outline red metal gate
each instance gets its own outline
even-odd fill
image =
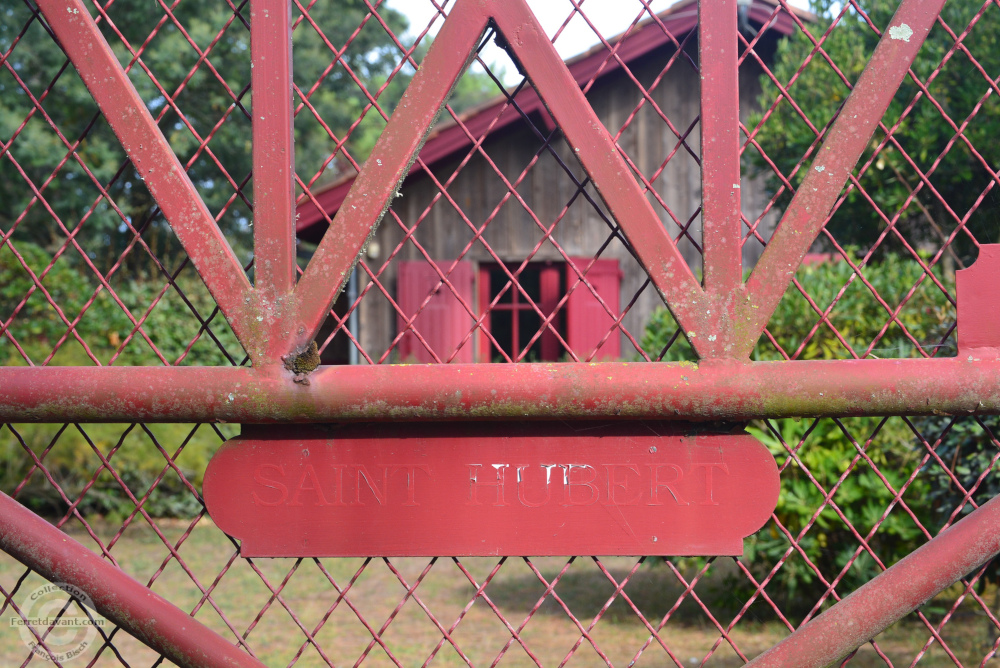
[[[0,261],[0,417],[7,446],[0,547],[25,567],[0,569],[8,664],[71,660],[58,619],[93,614],[64,595],[43,624],[30,623],[37,577],[77,587],[110,623],[83,645],[81,665],[153,663],[119,628],[178,665],[566,662],[738,665],[825,665],[842,659],[987,665],[999,648],[991,560],[1000,550],[1000,527],[989,475],[1000,454],[991,416],[1000,413],[996,229],[989,214],[998,178],[988,140],[998,94],[989,36],[1000,5],[919,0],[823,5],[821,17],[772,0],[683,2],[668,9],[637,0],[620,36],[591,18],[604,0],[568,1],[560,24],[543,26],[524,0],[427,0],[436,36],[420,25],[404,37],[399,12],[377,1],[248,0],[244,2],[25,0],[0,9],[0,159],[3,165]],[[209,522],[199,489],[208,453],[237,432],[231,425],[556,420],[582,431],[595,421],[675,421],[694,431],[750,426],[775,453],[782,476],[782,504],[740,559],[601,560],[468,559],[254,560]],[[500,97],[457,109],[470,63]],[[599,45],[565,63],[555,48],[572,29],[591,30]],[[708,631],[705,645],[690,649],[674,630],[695,618]],[[577,573],[589,577],[600,601],[590,606],[567,594]],[[650,574],[670,580],[669,601],[643,602]],[[549,646],[547,614],[568,623],[568,644]],[[483,52],[488,46],[508,60],[506,88]],[[132,555],[129,539],[156,545],[155,564]],[[160,457],[151,470],[127,458],[140,449]],[[631,619],[627,642],[609,630]],[[517,587],[535,592],[519,611]],[[187,502],[192,512],[152,510]],[[893,566],[900,545],[917,549]],[[56,529],[31,510],[57,516]],[[863,208],[875,223],[855,222]]]

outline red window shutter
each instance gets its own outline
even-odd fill
[[[490,267],[481,263],[479,267],[478,288],[478,313],[481,318],[491,303]],[[491,360],[492,350],[492,343],[489,336],[487,336],[487,331],[491,331],[492,320],[488,314],[483,321],[485,326],[479,328],[479,362],[488,364]]]
[[[471,363],[473,359],[472,337],[467,335],[475,322],[457,298],[455,292],[471,309],[473,302],[474,275],[471,262],[460,261],[447,278],[454,287],[455,294],[447,285],[442,284],[412,323],[412,327],[418,331],[426,344],[420,341],[412,330],[407,330],[397,345],[402,362],[434,363],[435,359],[428,346],[442,362],[448,361],[458,346],[465,340],[464,344],[451,361],[458,363]],[[430,263],[422,261],[401,261],[398,265],[397,288],[397,302],[403,314],[409,318],[416,314],[420,306],[440,282],[440,276]],[[452,265],[454,261],[441,261],[436,264],[444,275]],[[405,324],[404,318],[397,314],[397,331],[403,331]]]
[[[559,301],[565,293],[563,289],[563,277],[564,269],[562,265],[551,264],[543,267],[540,272],[540,301],[539,306],[543,314],[547,317],[554,312]],[[541,359],[545,361],[557,361],[563,354],[562,345],[553,329],[559,329],[557,320],[553,319],[551,328],[546,327],[541,336]]]
[[[567,290],[572,289],[567,304],[567,343],[581,360],[588,359],[600,343],[604,340],[593,360],[616,359],[620,357],[620,333],[617,328],[609,334],[616,320],[607,311],[617,316],[620,312],[620,289],[621,273],[618,260],[599,259],[587,270],[592,259],[572,258],[571,261],[581,274],[586,270],[585,278],[604,302],[607,308],[600,303],[588,286],[582,283],[572,267],[567,267]]]

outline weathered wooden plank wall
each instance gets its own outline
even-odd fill
[[[583,196],[573,197],[578,187],[548,150],[536,155],[543,143],[527,124],[519,124],[485,140],[482,154],[476,154],[454,175],[467,150],[432,167],[435,176],[442,185],[454,176],[445,196],[426,173],[409,178],[392,208],[407,227],[419,223],[413,236],[435,261],[456,260],[488,219],[482,237],[502,261],[523,262],[561,214],[551,238],[570,256],[617,258],[623,271],[621,305],[626,307],[646,282],[646,274],[624,244],[614,235],[593,184],[584,189],[596,207]],[[690,237],[681,236],[678,243],[693,270],[700,272],[701,257],[695,245],[701,241],[701,175],[697,159],[700,149],[698,75],[682,55],[663,77],[650,96],[679,132],[689,132],[684,147],[651,104],[645,104],[621,133],[619,143],[659,195],[648,197],[670,233],[676,237],[687,224]],[[641,92],[620,68],[596,82],[586,96],[611,134],[617,134],[640,102]],[[385,351],[396,332],[396,315],[386,296],[370,294],[361,305],[361,338],[366,351]],[[624,319],[625,326],[638,340],[651,313],[663,302],[652,287],[646,285]],[[676,50],[668,46],[629,64],[634,75],[646,88],[653,83]],[[745,119],[754,110],[759,92],[760,67],[748,60],[741,69],[741,115]],[[751,223],[760,216],[768,200],[760,181],[744,177],[741,185],[744,215]],[[405,232],[391,216],[386,216],[376,235],[380,265],[402,240]],[[552,147],[580,182],[586,175],[558,133]],[[476,241],[460,259],[477,263],[494,261],[484,245]],[[553,244],[545,241],[531,259],[535,261],[559,261],[563,259]],[[744,267],[752,267],[763,247],[754,239],[744,247]],[[424,259],[415,244],[406,243],[395,260]],[[514,198],[487,159],[513,184],[521,179],[516,189],[524,204]],[[395,268],[391,264],[379,279],[390,291],[395,284]],[[757,229],[766,239],[775,223],[770,213]],[[638,353],[623,335],[620,349],[626,359]],[[547,133],[539,118],[535,120],[540,132]],[[536,162],[524,176],[522,172],[534,158]],[[695,43],[687,47],[692,55],[698,51]]]

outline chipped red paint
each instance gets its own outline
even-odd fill
[[[252,0],[250,4],[251,18],[251,56],[254,66],[251,72],[253,93],[253,112],[254,264],[255,283],[266,290],[265,298],[272,302],[288,296],[292,292],[295,282],[294,182],[295,172],[292,101],[292,57],[291,4],[286,0]]]
[[[732,147],[738,143],[738,101],[734,96],[737,27],[735,17],[722,23],[703,22],[700,29],[703,53],[729,60],[729,65],[710,66],[718,81],[705,80],[705,96],[713,101],[702,123],[718,137],[706,132],[702,164],[706,203],[706,287],[700,286],[629,170],[617,147],[523,0],[486,1],[457,3],[366,165],[351,186],[351,190],[320,245],[315,273],[344,273],[351,264],[336,254],[361,246],[371,229],[356,221],[358,207],[367,212],[365,219],[377,222],[382,210],[372,219],[374,204],[361,199],[367,191],[384,193],[386,203],[408,171],[393,167],[375,187],[370,183],[374,160],[397,166],[404,157],[407,169],[428,129],[414,124],[432,110],[436,113],[455,80],[455,70],[473,54],[469,34],[482,35],[488,20],[492,20],[593,182],[613,218],[618,222],[660,294],[701,358],[747,358],[825,220],[940,11],[943,1],[903,0],[892,20],[894,26],[906,24],[912,32],[904,42],[885,31],[870,61],[840,113],[754,271],[744,285],[737,230],[741,228],[738,191],[739,164]],[[699,9],[715,12],[713,3]]]
[[[856,165],[941,11],[945,0],[902,0],[889,24],[893,27],[907,26],[910,32],[906,39],[895,38],[890,29],[885,30],[869,61],[821,145],[758,263],[745,284],[746,300],[738,300],[735,320],[740,323],[741,335],[735,343],[734,356],[741,357],[749,355],[800,264],[820,232],[834,204],[847,184]]]
[[[313,338],[327,316],[333,301],[348,278],[360,252],[391,202],[443,104],[470,61],[488,20],[487,15],[468,2],[459,2],[451,12],[362,169],[330,227],[319,244],[296,289],[298,306],[297,321],[305,330],[298,338],[307,342]]]
[[[142,100],[85,6],[81,0],[42,0],[38,5],[126,152],[207,285],[238,337],[243,341],[250,336],[245,304],[251,293],[250,283],[231,247],[221,232],[180,162]]]
[[[943,1],[902,0],[892,25],[906,24],[912,32],[905,42],[885,32],[870,61],[746,285],[740,281],[740,235],[731,233],[740,227],[736,156],[738,105],[732,89],[735,81],[737,21],[713,4],[699,11],[724,12],[700,25],[703,56],[721,60],[707,69],[721,79],[705,87],[706,98],[714,101],[702,124],[719,137],[705,136],[704,170],[708,280],[704,289],[698,282],[627,165],[625,159],[524,0],[458,0],[296,286],[289,290],[290,173],[283,168],[292,154],[289,127],[279,128],[281,118],[291,122],[287,90],[289,25],[278,0],[257,0],[260,11],[273,6],[272,18],[254,35],[268,34],[274,45],[266,46],[258,35],[254,52],[259,56],[275,53],[255,80],[277,82],[264,96],[266,115],[255,118],[255,163],[260,167],[268,157],[278,160],[278,168],[261,179],[263,193],[276,199],[261,208],[262,226],[256,237],[266,266],[250,291],[229,249],[225,268],[217,265],[222,236],[214,221],[169,214],[176,197],[203,206],[183,172],[169,147],[88,13],[61,12],[53,0],[42,4],[65,44],[79,31],[86,37],[70,52],[95,97],[138,165],[153,148],[160,172],[144,171],[152,192],[208,282],[240,341],[257,366],[274,363],[287,353],[301,349],[316,336],[364,247],[408,172],[445,100],[473,56],[481,35],[491,23],[504,38],[646,270],[701,359],[747,358],[832,206],[940,10]],[[214,280],[221,274],[226,281],[241,283],[230,291]]]
[[[736,0],[700,0],[699,51],[701,95],[701,128],[703,257],[704,289],[718,300],[735,299],[743,280],[742,245],[733,241],[739,238],[742,230],[738,61]],[[731,318],[735,310],[730,303],[723,306]]]

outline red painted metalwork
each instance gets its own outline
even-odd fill
[[[628,34],[610,38],[586,52],[568,60],[566,65],[578,87],[587,88],[621,70],[624,63],[631,63],[665,46],[674,44],[699,26],[697,0],[689,0],[674,5],[652,19],[644,19]],[[458,153],[467,151],[471,143],[487,132],[496,133],[522,119],[522,114],[549,117],[544,103],[534,88],[522,88],[515,97],[516,107],[511,106],[503,95],[487,106],[459,116],[460,121],[445,119],[430,132],[417,160],[410,168],[410,174],[417,174]],[[297,231],[301,238],[316,242],[321,238],[326,226],[326,218],[337,213],[355,180],[353,175],[327,188],[313,189],[310,196],[301,196],[298,208]],[[793,34],[798,28],[788,12],[774,12],[770,6],[758,1],[751,6],[752,19],[783,35]],[[605,43],[616,48],[616,58],[609,59]],[[789,5],[788,10],[806,16],[810,16]]]
[[[133,163],[192,259],[233,328],[242,338],[247,335],[243,301],[250,293],[250,284],[228,242],[220,231],[179,161],[101,33],[82,0],[43,0],[39,6],[67,54],[73,62]]]
[[[699,0],[699,51],[701,95],[701,131],[703,247],[704,288],[730,318],[735,315],[732,302],[738,299],[743,277],[742,246],[733,242],[742,229],[740,182],[738,49],[732,37],[738,34],[736,0]],[[707,335],[703,330],[696,334]]]
[[[906,40],[894,38],[886,30],[864,73],[824,141],[803,184],[786,211],[770,245],[744,286],[737,242],[730,228],[739,225],[739,163],[734,152],[738,121],[738,106],[735,99],[735,48],[730,48],[731,62],[703,77],[703,93],[712,103],[703,137],[710,149],[702,157],[706,203],[706,241],[726,258],[715,265],[715,250],[706,251],[706,277],[720,271],[722,286],[716,294],[710,278],[702,290],[634,179],[624,177],[630,171],[602,125],[528,8],[520,1],[474,10],[459,2],[447,21],[463,32],[480,34],[490,18],[502,34],[517,32],[519,39],[509,47],[524,65],[528,77],[592,179],[614,219],[620,224],[657,289],[702,358],[747,358],[832,207],[938,15],[944,0],[926,4],[916,0],[903,0],[893,19],[894,26],[908,25],[910,32]],[[419,99],[414,91],[422,91],[421,76],[453,82],[454,62],[432,58],[430,52],[413,84],[414,98],[404,98],[403,108],[437,109],[444,98],[440,90],[430,90]],[[728,19],[718,44],[701,36],[702,46],[715,58],[724,56],[726,40],[737,34],[735,17]],[[455,42],[455,53],[471,53],[472,48],[445,26],[434,45]],[[413,123],[392,117],[383,138],[416,131]],[[370,188],[362,180],[371,163],[351,186],[351,192]]]
[[[230,643],[183,611],[30,511],[0,491],[0,548],[27,566],[53,582],[72,584],[87,594],[97,611],[138,639],[180,666],[187,668],[263,668],[264,664]]]
[[[730,149],[737,132],[732,127],[719,137],[719,153],[707,152],[702,160],[707,192],[713,196],[706,213],[706,238],[713,250],[723,237],[731,241],[720,266],[726,288],[702,290],[607,132],[524,0],[476,3],[458,1],[356,180],[293,293],[279,299],[271,288],[258,283],[255,303],[245,288],[217,300],[250,356],[260,364],[301,348],[315,336],[357,261],[359,253],[392,200],[444,102],[473,55],[480,37],[491,20],[501,34],[518,36],[508,44],[598,190],[612,217],[618,222],[669,308],[702,358],[747,358],[813,240],[940,10],[940,2],[931,6],[915,0],[904,0],[893,20],[911,30],[906,41],[884,34],[868,66],[820,150],[818,156],[746,286],[738,285],[737,238],[725,232],[721,218],[736,216],[738,162]],[[99,65],[115,83],[105,90],[99,75],[84,78],[108,114],[145,114],[146,142],[166,152],[167,144],[88,14],[58,13],[46,4],[42,11],[56,14],[68,37],[76,20],[89,25],[89,48],[105,54]],[[706,82],[705,95],[719,99],[724,116],[706,118],[708,131],[736,122],[731,87],[734,74],[718,81],[725,94],[720,95]],[[278,52],[287,53],[287,22],[280,20],[261,29],[276,31]],[[277,147],[288,141],[288,128],[277,134],[266,122],[257,132]],[[279,224],[269,249],[281,246],[291,220]],[[215,247],[193,239],[186,246],[199,246],[192,257],[212,255]],[[722,56],[726,48],[702,37],[705,53]],[[716,192],[729,192],[726,205],[715,214]],[[270,212],[260,233],[268,240],[274,225]],[[262,326],[250,332],[248,303]],[[279,192],[287,193],[287,174],[278,169]],[[273,66],[283,79],[288,73],[282,57]],[[156,172],[146,175],[157,198],[156,185],[161,176]],[[200,226],[218,237],[218,226],[203,220]],[[141,138],[122,135],[125,146],[139,145]],[[737,32],[734,18],[723,29],[732,38]],[[709,250],[708,271],[714,275],[714,251]],[[117,90],[128,97],[120,102],[109,102]],[[286,99],[283,84],[274,87],[282,101]],[[202,273],[216,274],[203,260]],[[292,147],[273,149],[287,157]],[[168,176],[178,170],[164,163]],[[288,260],[287,248],[277,254]]]
[[[304,329],[296,340],[308,340],[314,337],[330,309],[330,305],[349,275],[363,246],[394,196],[440,110],[442,104],[467,66],[485,26],[486,18],[466,3],[455,8],[431,48],[387,126],[372,151],[371,156],[359,174],[331,226],[320,243],[297,287],[298,321]]]
[[[677,425],[640,422],[594,425],[584,431],[561,425],[520,426],[500,423],[448,427],[407,425],[393,428],[375,424],[323,429],[252,428],[220,449],[206,470],[204,492],[209,513],[225,532],[242,540],[241,555],[249,557],[435,556],[444,553],[461,556],[609,554],[613,555],[742,555],[744,537],[755,532],[768,520],[778,499],[779,481],[774,459],[763,445],[747,434],[687,434]]]
[[[853,170],[941,11],[944,1],[902,0],[889,24],[893,28],[906,27],[905,40],[890,29],[885,30],[868,64],[830,129],[759,262],[746,282],[747,302],[737,313],[737,320],[749,322],[735,352],[738,356],[748,354],[765,326],[802,260],[819,233],[832,207],[850,178]]]
[[[295,285],[296,274],[295,255],[294,206],[295,170],[292,101],[292,58],[291,3],[286,0],[254,0],[250,3],[251,17],[251,44],[253,104],[254,220],[254,269],[255,285],[264,295],[265,300],[272,303],[288,298]]]
[[[1000,553],[1000,497],[995,497],[858,589],[831,608],[749,663],[753,668],[820,668],[842,660],[900,619],[926,603],[955,582],[983,566]]]
[[[316,422],[365,421],[389,416],[394,420],[434,420],[520,418],[626,418],[694,421],[817,416],[976,414],[1000,414],[1000,361],[946,358],[930,360],[821,361],[741,363],[724,361],[695,364],[537,364],[512,366],[501,373],[495,365],[330,366],[311,372],[309,386],[289,382],[286,371],[203,367],[173,368],[0,368],[0,421],[47,422],[63,417],[74,422],[141,421],[150,422]]]
[[[956,291],[958,299],[957,330],[958,358],[995,358],[1000,356],[1000,293],[996,289],[996,278],[1000,273],[1000,244],[982,244],[976,262],[969,268],[956,272]]]
[[[760,659],[784,658],[798,666],[842,656],[967,572],[963,593],[940,622],[919,613],[913,619],[929,633],[914,662],[936,644],[955,665],[962,665],[942,628],[965,599],[1000,627],[975,588],[984,559],[997,552],[994,501],[933,538],[981,498],[999,454],[970,482],[957,466],[970,444],[1000,448],[986,415],[1000,413],[995,308],[996,249],[970,229],[977,208],[1000,179],[966,132],[999,89],[967,45],[990,5],[985,5],[962,27],[938,17],[942,0],[903,0],[884,32],[862,76],[855,83],[825,49],[830,33],[809,35],[813,49],[790,81],[779,81],[759,46],[770,29],[786,35],[801,29],[803,16],[786,5],[754,0],[747,11],[754,30],[739,32],[732,2],[688,2],[654,17],[647,4],[621,37],[606,39],[580,2],[555,35],[543,31],[523,0],[460,0],[435,6],[447,20],[392,117],[383,98],[351,66],[351,45],[364,31],[386,30],[402,59],[389,78],[399,75],[415,52],[393,35],[376,0],[355,30],[334,42],[310,16],[313,3],[260,0],[230,5],[233,14],[208,42],[188,29],[167,2],[153,6],[160,19],[141,46],[130,45],[115,25],[115,3],[39,0],[20,32],[4,32],[0,72],[29,103],[21,125],[0,139],[0,159],[13,166],[32,198],[9,228],[0,229],[0,249],[31,284],[20,303],[0,314],[0,334],[21,367],[0,368],[0,419],[31,466],[13,495],[24,500],[40,476],[68,510],[58,525],[78,521],[111,562],[113,545],[139,514],[158,535],[169,553],[149,585],[175,560],[198,591],[195,609],[211,605],[244,648],[267,611],[280,605],[304,637],[291,663],[312,648],[331,666],[318,634],[339,603],[346,605],[372,638],[357,664],[376,648],[400,666],[385,632],[408,601],[416,601],[441,637],[428,661],[446,644],[472,665],[453,633],[476,601],[485,601],[509,635],[494,664],[514,645],[542,665],[523,629],[546,601],[557,601],[580,633],[563,664],[583,645],[613,664],[593,630],[616,601],[623,601],[649,634],[629,665],[654,645],[675,665],[683,665],[664,627],[686,602],[719,633],[700,661],[711,664],[722,645],[749,660],[732,632],[755,603],[792,628],[774,593],[782,570],[797,558],[826,590],[812,612],[846,591],[844,578],[863,554],[885,569],[877,542],[891,513],[905,514],[929,543]],[[530,419],[535,421],[613,419],[733,421],[828,415],[857,449],[841,478],[828,483],[798,453],[818,445],[810,430],[796,443],[770,424],[785,458],[780,470],[822,494],[811,520],[794,531],[776,514],[767,535],[789,546],[762,581],[744,560],[735,564],[753,594],[729,622],[700,597],[712,561],[692,575],[666,562],[683,593],[661,619],[649,619],[627,590],[643,560],[622,572],[596,558],[592,563],[614,592],[589,624],[579,620],[559,589],[573,558],[553,577],[527,558],[522,562],[545,592],[518,626],[489,589],[504,559],[483,579],[453,560],[474,593],[453,625],[436,618],[417,591],[435,560],[413,581],[387,558],[384,563],[406,592],[381,628],[351,602],[353,584],[371,567],[366,561],[346,586],[315,561],[335,599],[320,624],[306,627],[284,589],[304,561],[296,561],[280,584],[236,552],[204,586],[179,549],[196,524],[176,543],[167,540],[144,506],[166,475],[175,476],[197,503],[202,500],[176,459],[144,424],[140,428],[165,458],[163,473],[142,493],[133,494],[111,449],[91,438],[82,422],[186,421],[260,423]],[[546,356],[584,362],[589,357],[556,322],[577,292],[603,307],[592,338],[621,344],[643,363],[381,366],[405,349],[403,329],[385,350],[368,349],[348,323],[363,303],[383,298],[423,349],[439,345],[431,305],[435,291],[457,303],[463,326],[449,329],[447,349],[499,349],[488,322],[500,302],[464,287],[468,251],[480,243],[526,309],[543,323],[524,348],[497,357],[517,363],[539,337]],[[89,90],[249,357],[251,368],[222,342],[216,312],[203,316],[176,279],[181,271],[158,258],[140,224],[118,206],[116,180],[96,177],[84,150],[91,128],[67,137],[50,101],[59,96],[61,72],[42,85],[19,69],[18,51],[35,29],[52,31]],[[4,548],[44,576],[92,585],[103,600],[126,597],[136,610],[107,609],[112,619],[182,665],[225,665],[225,657],[253,661],[164,602],[133,582],[4,496]],[[253,95],[254,285],[185,171],[202,156],[212,160],[237,198],[252,204],[209,147],[217,129],[245,104],[213,63],[215,44],[244,23],[249,28]],[[866,256],[857,262],[831,234],[827,249],[855,272],[830,301],[821,302],[791,279],[847,187],[873,204],[887,225]],[[780,103],[797,107],[795,81],[815,61],[829,66],[852,93],[825,127],[802,115],[817,141],[791,174],[781,174],[756,136]],[[608,241],[584,261],[602,263],[608,248],[620,243],[646,268],[650,281],[614,302],[560,243],[561,221],[575,203],[586,202],[608,226]],[[498,213],[472,221],[450,185],[474,156],[536,225],[538,241],[525,257],[509,258],[488,243]],[[480,111],[431,128],[447,96],[483,41],[494,29],[528,77],[522,87]],[[437,202],[452,209],[472,238],[454,258],[434,264],[422,294],[401,304],[390,266],[407,256],[434,259],[420,225]],[[42,450],[17,423],[70,420],[100,464],[80,492],[64,490],[52,460],[59,434]],[[292,127],[297,114],[314,115],[330,136],[331,151],[358,176],[324,191],[313,190],[334,156],[314,175],[295,175]],[[895,478],[870,452],[885,422],[859,438],[841,416],[932,416],[923,422],[893,417],[916,438],[913,473]],[[911,334],[900,314],[927,285],[945,294],[945,311],[957,305],[959,357],[939,358],[953,332],[930,344]],[[931,178],[952,145],[961,145],[991,181],[969,211],[955,211]],[[267,589],[267,600],[245,631],[237,631],[212,594],[234,564],[251,568]],[[902,210],[882,213],[863,176],[887,145],[899,153],[918,177]],[[883,238],[898,243],[925,272],[906,295],[887,300],[864,275]],[[107,546],[79,508],[97,480],[109,474],[137,507]],[[779,191],[754,222],[740,212],[740,151],[758,150],[792,199],[786,208]],[[199,57],[183,84],[168,92],[142,59],[165,25],[182,35]],[[701,118],[681,126],[673,122],[651,93],[678,62],[701,76]],[[920,101],[955,135],[928,168],[892,135]],[[886,323],[862,351],[850,347],[836,308],[856,280],[885,311]],[[520,193],[542,154],[564,167],[575,191],[555,216],[542,217]],[[682,325],[665,346],[655,351],[624,322],[651,282]],[[365,106],[348,130],[329,126],[309,100],[333,70],[358,85]],[[670,212],[659,192],[678,155],[702,165],[702,239],[693,230],[698,213]],[[969,62],[969,76],[983,75],[984,94],[965,118],[953,119],[933,82],[956,54]],[[483,137],[528,119],[545,144],[520,172],[485,154]],[[101,206],[112,210],[129,236],[128,247],[106,271],[76,239]],[[838,493],[866,465],[893,498],[869,528],[852,522]],[[923,257],[898,221],[920,191],[928,195],[948,224],[932,259]],[[604,127],[584,95],[611,73],[633,82],[639,101],[618,127]],[[165,294],[187,303],[197,324],[182,353],[166,355],[149,318]],[[755,128],[740,125],[737,68],[749,61],[782,92]],[[946,475],[959,505],[932,527],[908,505],[914,482],[935,466]],[[291,36],[296,27],[314,29],[330,52],[330,65],[308,89],[292,84]],[[640,169],[624,134],[641,123],[644,106],[676,139],[652,174]],[[204,127],[186,117],[181,91],[193,76],[209,71],[233,101]],[[791,284],[817,314],[816,326],[804,340],[789,342],[764,327]],[[40,301],[66,329],[49,347],[40,369],[11,326]],[[809,561],[807,543],[833,516],[859,545],[839,574]],[[115,352],[108,360],[80,333],[89,309],[107,296],[126,313],[132,331],[107,333]],[[139,248],[167,281],[140,314],[118,285]],[[17,250],[32,210],[45,209],[62,244],[42,267]],[[66,176],[66,164],[74,164],[96,201],[77,221],[57,216],[51,185]],[[417,220],[404,220],[390,206],[404,176],[418,172],[438,190]],[[31,178],[22,150],[40,125],[67,154],[42,180]],[[593,27],[602,44],[568,64],[560,61],[552,44],[573,17]],[[96,287],[71,309],[52,285],[68,251]],[[302,232],[314,221],[337,215],[299,281],[293,234],[296,209]],[[309,345],[326,321],[320,350],[345,337],[366,366],[315,368]],[[980,250],[980,262],[957,273],[957,298],[936,268],[962,234]],[[371,112],[389,123],[364,166],[349,154],[349,135]],[[403,237],[382,264],[359,253],[383,216]],[[934,25],[955,41],[929,74],[911,64]],[[921,359],[872,360],[888,328],[901,328]],[[199,145],[187,164],[181,164],[161,130],[169,112]],[[848,360],[804,361],[817,330],[830,330]],[[520,283],[527,266],[548,261],[548,296],[534,301]],[[880,123],[907,75],[920,90],[892,127]],[[122,355],[133,341],[147,345],[164,368],[122,368]],[[163,107],[156,117],[129,81],[135,67],[150,79]],[[235,368],[177,367],[197,359],[199,346],[216,345]],[[682,336],[690,340],[702,363],[658,363]],[[741,246],[754,239],[767,248],[747,282],[742,283]],[[586,169],[583,178],[549,149],[558,129]],[[658,49],[674,53],[660,73],[639,73],[639,58]],[[704,260],[704,284],[690,272],[677,244],[690,243]],[[747,361],[762,334],[787,363]],[[58,368],[59,352],[76,344],[94,367]],[[954,447],[954,460],[942,458],[942,445],[957,424],[976,434]],[[363,280],[355,295],[329,310],[353,269]],[[576,293],[551,298],[562,268]],[[766,216],[785,208],[773,238],[762,233]],[[5,606],[15,606],[22,582],[1,591]],[[665,233],[663,209],[680,229],[676,239]],[[151,618],[174,637],[151,637]],[[439,424],[396,428],[438,434]],[[447,178],[437,169],[447,158],[458,164]],[[183,653],[194,644],[206,654],[196,661]],[[844,620],[859,622],[855,634],[840,633]],[[688,140],[700,124],[701,152]],[[844,3],[844,12],[864,12],[864,5]],[[872,162],[856,164],[867,149]]]

